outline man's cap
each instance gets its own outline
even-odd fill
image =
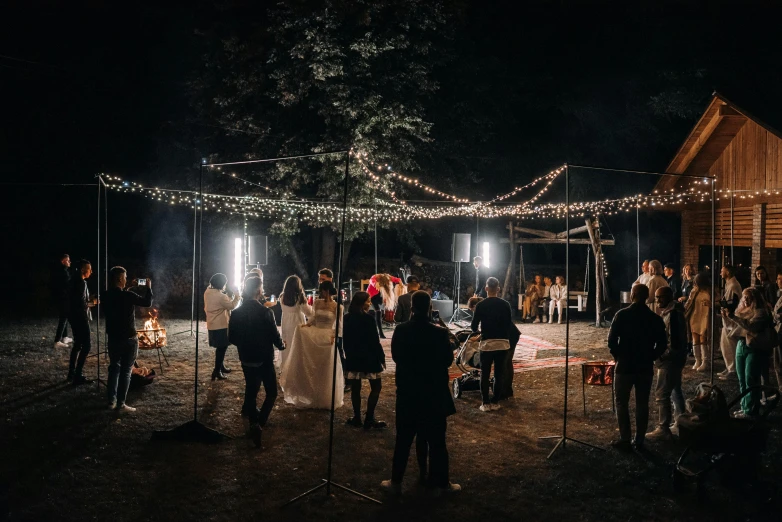
[[[406,282],[408,285],[412,283],[419,283],[419,279],[415,276],[413,275],[411,275],[407,277]]]

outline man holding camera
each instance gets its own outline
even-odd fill
[[[421,288],[417,276],[409,275],[406,280],[408,292],[398,298],[394,318],[395,322],[400,323],[406,322],[410,319],[412,306],[412,295]]]
[[[130,383],[132,368],[138,354],[138,340],[135,322],[135,307],[150,307],[152,303],[151,279],[134,280],[131,283],[131,287],[138,290],[142,295],[133,290],[126,290],[127,278],[127,270],[120,266],[116,266],[110,269],[110,287],[103,298],[105,310],[106,330],[108,339],[109,373],[107,388],[108,407],[117,411],[133,412],[137,409],[125,403]]]

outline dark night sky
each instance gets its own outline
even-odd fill
[[[445,74],[442,92],[444,99],[461,99],[498,115],[491,145],[465,153],[476,158],[472,167],[483,173],[483,183],[475,189],[490,197],[566,161],[655,170],[663,169],[715,89],[727,91],[750,103],[782,84],[782,55],[778,35],[779,10],[770,8],[772,2],[651,2],[618,8],[608,2],[482,2],[462,0],[454,47],[482,64],[480,76],[469,75],[458,60]],[[0,144],[5,150],[0,168],[6,182],[92,182],[97,171],[114,172],[132,179],[183,180],[192,172],[205,138],[212,130],[190,108],[186,85],[202,69],[201,41],[196,34],[216,13],[208,3],[199,8],[142,7],[93,2],[91,9],[76,9],[63,2],[48,2],[26,10],[5,9],[0,48],[0,90],[4,104]],[[16,188],[3,190],[4,233],[21,247],[23,262],[40,265],[40,259],[64,249],[88,251],[94,247],[94,201],[86,189]],[[148,202],[120,201],[113,197],[113,242],[125,261],[146,264],[152,252],[188,256],[189,214],[160,209]],[[687,114],[659,116],[651,108],[650,97],[660,92],[681,93]],[[436,140],[460,129],[437,127],[446,115],[430,112]],[[167,233],[155,236],[149,227],[165,221]],[[621,181],[620,187],[632,193],[635,181]],[[219,12],[222,21],[231,18],[232,10]],[[393,246],[387,254],[394,257],[400,248]]]

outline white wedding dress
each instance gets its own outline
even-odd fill
[[[301,408],[331,409],[332,380],[335,350],[334,339],[337,303],[333,301],[316,300],[313,306],[314,314],[309,324],[296,327],[282,372],[280,383],[283,389],[285,402]],[[339,360],[336,360],[336,380],[335,409],[343,405],[344,384],[343,371]],[[339,335],[342,336],[342,317],[340,317]]]
[[[279,301],[282,309],[281,330],[281,335],[287,349],[280,351],[279,364],[278,368],[281,376],[283,373],[290,355],[293,342],[294,335],[297,328],[313,317],[314,312],[312,307],[306,303],[298,303],[293,306],[288,306]]]

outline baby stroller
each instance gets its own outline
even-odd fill
[[[452,394],[455,399],[459,399],[464,391],[479,391],[481,374],[480,363],[480,335],[468,329],[458,331],[454,334],[457,340],[460,344],[455,361],[456,366],[463,372],[461,376],[454,378],[452,382]],[[490,378],[490,384],[493,390],[494,378]]]
[[[752,419],[741,419],[731,418],[729,413],[745,395],[753,391],[751,387],[728,404],[719,388],[705,384],[699,385],[698,398],[688,401],[688,409],[691,413],[681,415],[678,421],[680,441],[688,445],[677,462],[673,474],[674,491],[682,492],[686,478],[695,481],[699,500],[705,501],[704,481],[709,472],[716,471],[724,483],[735,478],[744,483],[754,483],[761,467],[761,454],[765,449],[769,431],[767,417],[777,406],[780,400],[780,393],[778,389],[766,386],[754,387],[754,391],[760,388],[767,398],[757,417]]]

